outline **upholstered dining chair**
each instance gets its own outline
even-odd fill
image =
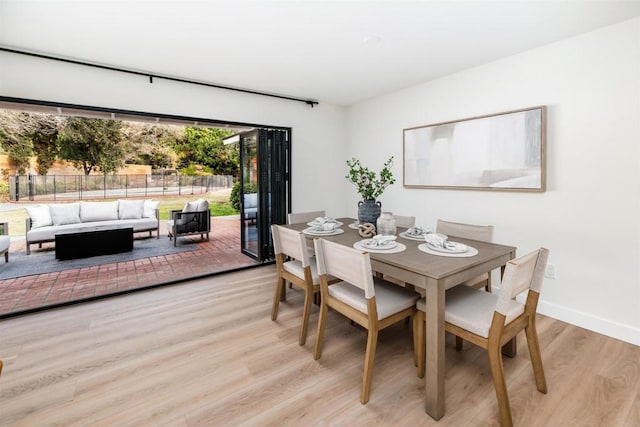
[[[277,272],[276,287],[272,307],[271,320],[276,321],[278,315],[280,298],[285,290],[284,285],[287,281],[305,292],[302,321],[299,339],[299,343],[302,347],[306,341],[310,313],[314,294],[320,291],[319,280],[315,258],[310,257],[305,236],[300,232],[273,224],[272,229],[273,243],[276,256],[276,266]],[[332,283],[337,280],[330,278]]]
[[[415,226],[415,216],[411,216],[393,215],[394,218],[396,222],[396,226],[399,227],[406,228],[410,228]]]
[[[319,211],[300,212],[294,213],[288,213],[287,220],[287,224],[306,223],[312,221],[316,218],[321,217],[325,217],[327,213],[323,210]]]
[[[321,356],[328,312],[330,307],[368,330],[360,403],[365,404],[369,401],[374,361],[379,331],[406,318],[412,317],[416,313],[415,303],[420,298],[417,294],[373,276],[369,253],[323,239],[315,239],[314,243],[320,280],[321,302],[314,356],[317,361]],[[329,286],[329,277],[334,277],[343,281]]]
[[[491,225],[486,226],[452,222],[442,220],[438,218],[436,232],[444,234],[454,236],[475,240],[488,242],[492,241],[494,227]],[[491,292],[491,280],[490,273],[484,273],[463,283],[468,286],[472,286],[476,288],[484,288],[487,292]]]
[[[521,331],[525,331],[537,389],[542,393],[548,392],[546,382],[536,329],[535,316],[549,250],[542,248],[533,252],[508,262],[505,269],[499,294],[492,294],[467,286],[456,286],[446,291],[445,304],[445,330],[487,350],[494,385],[499,408],[501,422],[503,426],[512,426],[512,419],[504,372],[502,357],[502,346],[512,339]],[[417,304],[417,314],[414,318],[414,329],[419,377],[424,377],[425,363],[425,300],[421,299]],[[524,304],[514,300],[515,296],[528,289],[528,295]]]

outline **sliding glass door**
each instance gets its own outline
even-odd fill
[[[286,222],[286,216],[289,209],[289,196],[290,192],[289,173],[290,166],[289,145],[289,131],[278,129],[257,129],[240,135],[241,173],[241,240],[242,252],[260,261],[272,259],[274,255],[270,228],[272,224],[281,224]]]

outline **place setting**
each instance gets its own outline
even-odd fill
[[[447,236],[443,234],[430,232],[423,235],[423,239],[425,243],[419,245],[418,248],[420,251],[434,255],[452,257],[471,257],[477,255],[478,251],[477,249],[459,242],[449,241]]]
[[[403,244],[396,241],[396,236],[377,235],[371,238],[361,240],[353,244],[354,249],[363,250],[374,253],[397,253],[406,250],[406,246]]]
[[[431,228],[427,227],[414,226],[409,228],[405,231],[398,233],[399,236],[405,239],[417,241],[424,241],[424,235],[428,233],[432,233],[433,231]]]
[[[319,217],[307,223],[309,227],[301,231],[305,234],[313,236],[327,236],[336,235],[344,233],[344,229],[338,228],[343,225],[343,223],[332,218],[328,217]]]

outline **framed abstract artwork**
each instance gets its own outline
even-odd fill
[[[404,129],[403,134],[403,183],[405,187],[412,188],[465,189],[544,192],[546,188],[546,106],[539,106],[530,108]]]

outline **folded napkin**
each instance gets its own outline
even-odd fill
[[[315,231],[332,231],[336,229],[337,223],[335,222],[326,222],[324,223],[318,223],[313,225],[312,228]]]
[[[377,246],[383,246],[387,245],[396,240],[396,236],[394,235],[376,235],[372,238],[376,243]]]
[[[314,222],[319,224],[332,223],[336,223],[336,220],[332,218],[328,217],[324,216],[326,217],[317,217],[314,221]]]
[[[416,226],[412,227],[410,227],[406,232],[407,235],[416,237],[421,236],[427,232],[427,230],[424,230],[422,227]]]
[[[425,241],[429,244],[434,247],[441,248],[446,248],[445,244],[446,245],[448,237],[446,235],[439,233],[428,233],[424,235],[424,237]]]

